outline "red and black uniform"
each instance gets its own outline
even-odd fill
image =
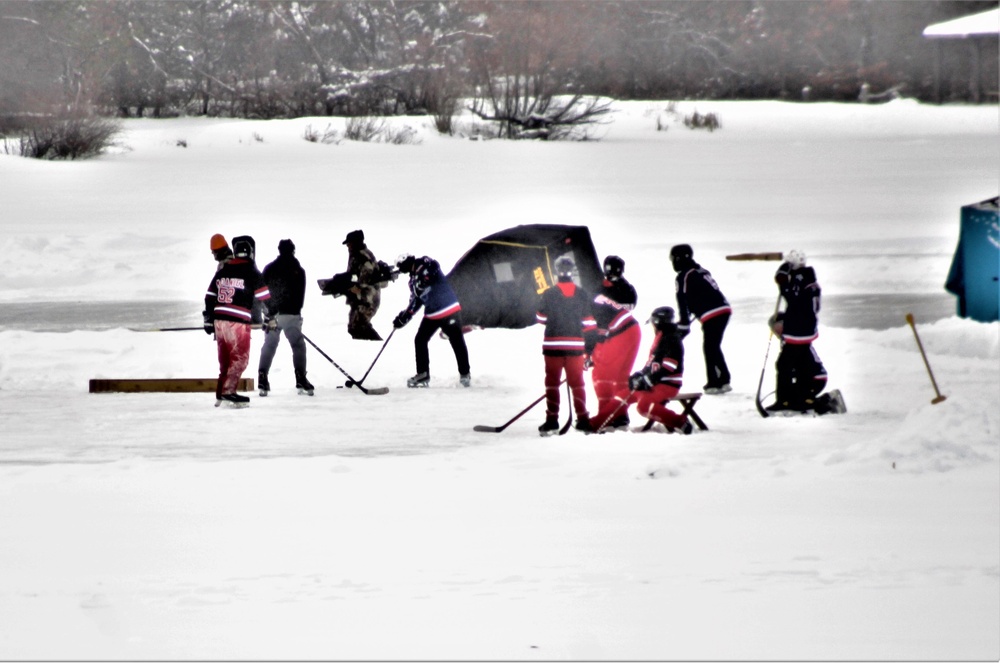
[[[594,391],[598,401],[598,413],[591,420],[592,427],[598,429],[611,419],[621,417],[623,423],[627,423],[627,412],[621,405],[628,400],[629,392],[628,380],[637,357],[641,338],[641,331],[638,323],[632,314],[637,302],[637,295],[634,287],[622,277],[614,281],[604,279],[601,292],[594,297],[592,307],[597,333],[591,337],[597,342],[589,353],[593,362],[592,379]]]
[[[539,323],[544,325],[543,354],[545,362],[546,414],[548,420],[558,418],[560,402],[560,386],[564,370],[572,394],[573,406],[578,422],[582,419],[588,419],[584,375],[584,356],[587,348],[586,337],[596,332],[596,324],[591,308],[591,295],[571,281],[565,282],[561,281],[543,293],[536,318]]]
[[[818,338],[818,313],[820,309],[821,293],[813,268],[806,266],[793,268],[786,262],[781,265],[774,276],[787,307],[777,318],[782,324],[781,336],[782,346],[777,362],[776,406],[786,409],[804,410],[811,408],[815,397],[826,387],[828,377],[824,367],[811,343]]]
[[[244,258],[233,258],[222,265],[213,277],[205,296],[205,321],[214,323],[214,331],[218,346],[220,373],[216,396],[236,393],[238,382],[249,361],[251,321],[255,301],[264,302],[270,298],[269,290],[261,274],[252,261]]]
[[[702,325],[703,347],[707,380],[705,390],[728,389],[731,377],[721,346],[724,333],[732,312],[730,304],[709,272],[692,259],[688,254],[673,258],[673,264],[676,271],[676,297],[678,308],[678,327],[683,335],[689,330],[690,321],[692,316],[698,319]]]
[[[664,331],[657,331],[648,360],[642,370],[632,376],[630,383],[634,390],[638,414],[649,419],[663,424],[670,430],[682,427],[688,421],[685,416],[676,413],[666,407],[666,403],[676,397],[682,387],[684,352],[680,334],[674,324],[665,325]]]

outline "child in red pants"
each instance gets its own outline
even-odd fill
[[[674,310],[670,307],[661,307],[654,310],[649,320],[656,333],[648,361],[642,370],[633,374],[628,381],[633,394],[630,400],[636,403],[638,413],[646,418],[664,425],[669,432],[679,431],[687,435],[693,431],[693,427],[685,415],[675,413],[665,405],[678,394],[682,385],[684,352],[680,333],[674,318]]]

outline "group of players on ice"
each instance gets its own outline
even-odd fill
[[[546,436],[558,432],[561,384],[567,382],[577,430],[589,433],[629,429],[629,406],[651,422],[662,424],[668,432],[692,433],[693,427],[687,416],[668,407],[683,386],[684,342],[694,318],[702,324],[703,352],[708,381],[702,391],[716,396],[732,391],[731,377],[721,346],[732,308],[708,270],[695,262],[691,245],[681,244],[672,247],[670,257],[676,276],[676,307],[660,306],[648,317],[655,336],[643,368],[633,372],[641,340],[640,324],[633,315],[638,293],[624,276],[625,260],[613,254],[604,259],[600,291],[592,294],[574,282],[575,265],[571,257],[561,257],[552,265],[557,282],[539,296],[536,321],[544,326],[543,345],[546,416],[538,431]],[[205,296],[204,329],[217,340],[220,370],[215,403],[245,408],[250,399],[236,392],[238,383],[250,360],[251,329],[259,323],[266,333],[258,364],[258,386],[262,397],[271,390],[268,375],[282,333],[291,345],[296,387],[301,394],[314,395],[314,388],[306,376],[306,346],[301,317],[307,279],[290,238],[279,241],[277,258],[260,271],[255,264],[255,241],[249,236],[233,237],[231,247],[222,235],[213,235],[210,246],[218,265]],[[409,388],[430,386],[428,341],[437,330],[447,337],[453,349],[462,386],[471,386],[470,364],[461,319],[461,305],[436,259],[402,254],[393,267],[374,258],[361,230],[354,230],[343,241],[348,250],[348,270],[318,283],[326,294],[345,297],[350,308],[348,331],[355,340],[383,340],[370,323],[380,304],[380,291],[401,273],[409,276],[410,303],[392,320],[394,331],[405,327],[423,307],[424,315],[415,336],[416,374],[406,381]],[[847,411],[838,391],[824,393],[828,376],[811,342],[817,338],[821,291],[814,271],[801,251],[791,250],[774,276],[785,306],[769,320],[772,331],[781,341],[774,403],[764,408],[757,402],[762,415],[800,413],[824,414]],[[589,368],[598,405],[596,415],[588,413],[584,373]]]

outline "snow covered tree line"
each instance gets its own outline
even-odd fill
[[[462,106],[499,123],[501,135],[512,137],[561,125],[593,121],[605,108],[596,102],[574,106],[559,99],[776,98],[825,100],[856,100],[864,83],[874,92],[902,85],[909,96],[930,98],[933,48],[922,41],[921,31],[927,24],[995,5],[991,2],[830,0],[707,0],[699,3],[680,0],[518,0],[332,0],[310,1],[238,0],[5,0],[0,7],[0,131],[25,115],[91,108],[103,115],[159,117],[180,114],[262,118],[326,115],[354,116],[426,113],[447,118]],[[967,84],[967,72],[957,71],[953,95],[959,97]]]

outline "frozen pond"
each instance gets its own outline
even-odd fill
[[[100,302],[4,303],[0,331],[14,330],[43,332],[98,331],[119,328],[139,330],[154,330],[166,328],[201,326],[201,301],[108,301]],[[956,312],[956,298],[942,290],[939,294],[899,294],[824,295],[820,321],[821,326],[880,330],[904,325],[906,313],[913,313],[917,320],[926,323],[953,316]],[[771,315],[775,301],[772,297],[732,298],[736,316],[745,320],[758,319],[763,322]]]

